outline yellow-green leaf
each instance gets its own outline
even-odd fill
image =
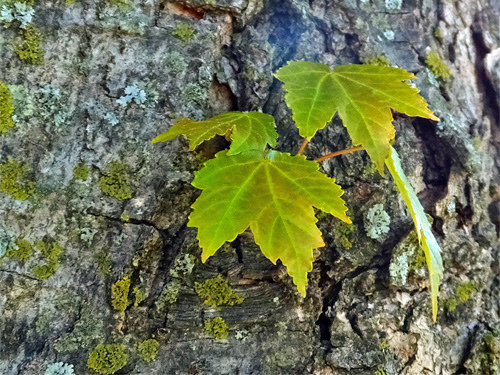
[[[431,292],[433,315],[434,320],[436,320],[438,306],[437,302],[439,293],[439,284],[443,277],[443,267],[440,248],[432,232],[431,226],[427,218],[422,206],[405,175],[402,169],[400,159],[394,148],[392,148],[390,157],[387,158],[385,163],[394,179],[398,189],[402,195],[413,219],[417,234],[421,245],[424,251],[430,276]]]
[[[228,112],[203,121],[197,121],[189,119],[183,119],[166,132],[156,137],[153,141],[153,143],[171,140],[180,135],[186,135],[190,142],[190,149],[193,150],[204,141],[218,135],[224,136],[230,135],[232,142],[228,155],[233,155],[241,152],[253,150],[264,151],[267,144],[274,148],[278,135],[275,129],[274,118],[270,115],[255,111],[253,112]]]
[[[266,257],[274,263],[280,258],[301,294],[305,296],[305,288],[307,284],[307,273],[312,269],[313,257],[313,249],[324,246],[320,231],[317,227],[313,206],[337,217],[346,222],[351,222],[346,213],[347,209],[344,201],[340,198],[343,192],[333,179],[321,173],[316,162],[307,160],[302,156],[294,156],[273,151],[266,158],[262,152],[246,152],[231,157],[225,150],[217,154],[215,159],[209,160],[203,169],[196,173],[192,185],[204,191],[193,205],[188,226],[198,228],[198,238],[200,246],[203,250],[202,257],[203,262],[217,251],[225,242],[234,240],[236,236],[250,227],[257,243]]]
[[[395,132],[391,108],[404,114],[438,120],[428,108],[425,99],[418,94],[419,90],[403,82],[416,78],[413,74],[399,68],[370,65],[343,65],[332,70],[325,64],[301,61],[294,61],[283,67],[276,73],[276,77],[285,83],[284,87],[287,92],[285,99],[293,114],[293,118],[302,136],[311,139],[318,130],[324,128],[337,111],[350,135],[354,146],[362,145],[382,175],[384,170],[384,162],[390,153],[390,142],[394,137]]]

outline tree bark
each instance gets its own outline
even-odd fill
[[[74,2],[40,0],[35,3],[32,24],[41,31],[44,59],[40,65],[31,65],[15,53],[24,38],[17,20],[0,32],[0,82],[7,84],[13,96],[15,126],[0,136],[0,166],[20,161],[26,166],[19,189],[34,181],[34,194],[26,200],[17,200],[7,188],[0,195],[0,250],[8,250],[0,265],[0,374],[39,375],[55,362],[73,364],[75,374],[94,374],[87,366],[88,355],[99,344],[122,343],[129,360],[116,374],[339,374],[444,374],[500,374],[500,275],[498,231],[500,224],[500,6],[497,0],[222,0]],[[305,298],[300,297],[284,268],[264,258],[248,230],[202,264],[195,229],[187,226],[190,207],[200,192],[189,184],[202,164],[228,144],[220,137],[190,152],[185,138],[152,145],[151,140],[182,118],[205,119],[230,110],[260,110],[274,116],[280,136],[277,150],[295,154],[302,142],[284,100],[282,84],[272,75],[289,60],[304,60],[336,65],[379,61],[383,55],[392,64],[417,74],[415,83],[441,122],[408,117],[395,113],[396,141],[403,165],[432,222],[445,265],[437,323],[432,320],[428,274],[415,238],[411,218],[389,175],[380,177],[363,151],[324,160],[321,168],[345,189],[344,197],[355,226],[347,226],[329,215],[317,214],[326,246],[317,250]],[[309,160],[351,146],[347,132],[337,117],[304,150]],[[244,302],[215,308],[205,305],[195,290],[196,285],[221,274]],[[374,239],[368,236],[368,212],[379,203],[390,218],[390,230]],[[126,276],[132,281],[126,311],[118,312],[112,305],[111,286]],[[141,358],[137,345],[150,337],[159,341],[159,355],[150,363]],[[205,330],[205,322],[221,316],[228,326],[228,338],[218,340]],[[446,80],[426,60],[430,52],[436,52],[452,73]],[[29,260],[22,260],[9,250],[23,238],[34,247]],[[62,245],[62,254],[51,259],[40,242]],[[41,267],[56,266],[51,277],[41,278]],[[0,0],[0,6],[12,7],[12,1]],[[10,177],[0,173],[0,184]]]

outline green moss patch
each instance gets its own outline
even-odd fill
[[[202,283],[196,282],[195,285],[195,290],[205,304],[214,308],[225,304],[233,306],[232,305],[240,304],[243,302],[244,298],[238,295],[224,278],[219,274],[216,278],[209,279]]]
[[[353,245],[350,238],[352,233],[357,229],[357,226],[353,224],[349,224],[345,223],[342,222],[339,227],[338,231],[336,233],[338,240],[342,246],[346,249],[351,249]]]
[[[472,294],[478,290],[477,285],[475,282],[469,281],[469,282],[462,284],[457,287],[456,294],[458,298],[461,302],[466,302],[470,299]]]
[[[128,276],[122,279],[117,281],[112,285],[111,294],[111,300],[113,308],[118,311],[123,312],[125,311],[128,305],[128,298],[131,282]]]
[[[421,268],[426,264],[426,260],[425,253],[421,246],[418,246],[417,251],[413,260],[410,266],[411,271],[412,270],[417,270]],[[416,235],[415,233],[415,238],[417,238]]]
[[[390,67],[391,65],[391,63],[386,56],[382,55],[378,55],[380,56],[375,56],[366,58],[362,61],[366,64],[367,64],[385,67]]]
[[[13,97],[11,92],[5,83],[0,82],[0,134],[4,134],[11,128],[16,124],[12,118],[15,108],[12,102]]]
[[[216,318],[206,321],[204,327],[206,332],[210,334],[216,338],[217,339],[224,339],[228,337],[228,330],[227,332],[228,327],[225,321],[220,317],[216,317]]]
[[[129,10],[131,8],[131,4],[126,0],[110,0],[108,4],[112,7],[118,7],[120,10],[125,11]]]
[[[132,292],[134,296],[134,306],[138,306],[145,298],[145,294],[144,293],[140,288],[141,287],[135,286],[137,287],[134,287]]]
[[[127,222],[129,221],[131,217],[127,210],[124,210],[120,217],[120,220]]]
[[[7,161],[0,165],[0,192],[4,192],[18,200],[24,201],[33,195],[34,193],[36,183],[29,180],[27,176],[29,170],[21,161],[16,161],[10,157],[9,157]]]
[[[120,344],[107,344],[109,345],[99,344],[95,348],[89,355],[87,363],[87,367],[88,367],[96,371],[97,373],[106,375],[109,374],[113,374],[125,366],[128,360],[128,355],[125,351],[124,345]]]
[[[104,194],[119,200],[123,200],[132,198],[133,192],[132,188],[130,186],[130,172],[128,167],[124,164],[118,161],[113,161],[108,166],[104,176],[100,178],[99,187]]]
[[[85,181],[88,179],[89,174],[90,170],[88,166],[82,163],[80,163],[74,168],[73,173],[74,178],[78,180]]]
[[[159,343],[157,340],[153,339],[149,339],[142,342],[138,345],[138,351],[140,356],[144,361],[149,362],[153,361],[156,357],[158,355]]]
[[[48,278],[54,274],[57,270],[59,265],[59,258],[62,253],[63,249],[61,245],[57,242],[53,242],[49,243],[42,241],[37,241],[35,246],[41,253],[46,262],[46,265],[38,265],[33,268],[33,272],[37,278],[44,279]]]
[[[20,34],[23,39],[23,43],[17,46],[15,50],[21,60],[34,65],[38,65],[42,64],[44,59],[44,55],[43,51],[40,46],[43,39],[40,31],[36,27],[30,24],[24,29],[20,29]]]
[[[23,239],[19,238],[15,241],[17,248],[18,249],[8,249],[6,253],[6,256],[10,258],[18,260],[23,262],[29,260],[34,251],[34,250],[31,244],[27,241]]]
[[[194,36],[195,34],[195,30],[189,25],[185,24],[181,24],[172,32],[172,36],[173,35],[184,43],[188,43]]]
[[[471,298],[472,294],[479,291],[477,283],[470,281],[459,285],[456,290],[455,296],[445,299],[442,303],[445,309],[451,312],[455,311],[458,306],[459,305],[466,302]]]
[[[429,69],[434,76],[439,77],[444,79],[448,79],[451,75],[450,69],[446,64],[439,56],[436,52],[430,52],[427,56],[426,60],[426,64]]]
[[[109,275],[112,269],[112,261],[110,256],[109,251],[108,251],[104,249],[100,249],[95,256],[95,260],[97,264],[97,266],[102,276],[105,276]]]

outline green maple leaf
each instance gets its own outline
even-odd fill
[[[276,73],[276,77],[285,83],[284,87],[287,92],[285,99],[293,114],[293,118],[302,136],[310,139],[331,120],[337,111],[349,133],[354,146],[362,145],[376,165],[380,173],[384,173],[384,161],[390,155],[391,141],[394,137],[395,133],[391,108],[404,114],[438,120],[428,108],[425,100],[418,94],[419,90],[403,82],[416,78],[413,74],[398,68],[369,65],[344,65],[332,70],[325,64],[301,61],[294,61],[283,67]]]
[[[155,138],[152,143],[168,141],[180,135],[186,135],[190,142],[190,149],[193,150],[204,141],[209,139],[217,135],[230,136],[232,141],[228,155],[233,155],[244,151],[257,150],[261,151],[265,150],[267,143],[272,147],[276,146],[276,140],[278,135],[275,129],[274,117],[260,112],[237,112],[235,111],[222,114],[207,120],[201,121],[197,121],[189,119],[184,119],[175,124],[171,129]]]
[[[422,206],[405,175],[402,169],[400,159],[395,149],[392,148],[390,157],[387,158],[385,162],[411,214],[417,233],[420,243],[424,251],[430,276],[433,317],[436,321],[438,306],[439,284],[443,277],[443,267],[439,244],[437,242],[432,232],[431,226],[427,218]]]
[[[193,211],[189,218],[188,226],[198,228],[198,238],[200,246],[203,250],[202,261],[213,255],[226,241],[232,241],[249,226],[253,233],[255,240],[266,257],[274,263],[280,258],[301,294],[305,296],[305,288],[307,284],[307,273],[312,270],[313,256],[313,249],[324,246],[320,230],[315,225],[317,221],[313,207],[320,209],[350,223],[345,202],[340,198],[343,192],[340,186],[334,180],[321,173],[316,162],[307,160],[302,156],[292,156],[288,154],[271,151],[266,159],[262,152],[247,152],[228,157],[228,152],[222,151],[206,163],[204,168],[195,174],[193,186],[203,191],[192,207]]]

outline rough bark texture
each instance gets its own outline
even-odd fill
[[[37,66],[21,61],[14,50],[22,40],[18,22],[0,31],[0,81],[8,85],[14,96],[16,125],[0,137],[0,164],[21,161],[29,168],[25,178],[36,183],[34,196],[21,202],[2,191],[0,198],[0,232],[5,249],[21,237],[35,247],[29,261],[5,255],[0,266],[0,374],[40,375],[53,362],[73,363],[76,374],[94,374],[87,366],[88,355],[98,344],[124,343],[129,362],[117,374],[448,374],[500,374],[500,271],[497,232],[500,225],[499,165],[500,161],[500,55],[499,4],[497,0],[211,0],[108,2],[79,1],[73,4],[41,0],[34,5],[33,23],[43,34],[44,62]],[[154,145],[149,141],[184,116],[200,120],[230,110],[261,110],[276,117],[280,151],[296,152],[300,138],[283,99],[283,88],[272,74],[289,60],[310,60],[335,65],[362,62],[382,56],[419,76],[416,84],[442,122],[396,116],[396,148],[428,214],[442,249],[445,268],[437,323],[432,322],[427,272],[412,233],[412,221],[390,178],[376,174],[362,151],[323,162],[324,171],[342,185],[355,227],[347,227],[332,217],[318,214],[327,246],[317,251],[306,299],[299,296],[282,266],[271,264],[254,245],[251,233],[245,233],[202,265],[195,230],[186,226],[191,205],[199,193],[189,183],[204,161],[227,145],[219,138],[190,153],[185,139]],[[244,302],[215,309],[205,305],[195,291],[195,283],[223,274]],[[348,135],[337,118],[309,144],[306,154],[312,158],[349,146]],[[379,203],[390,217],[390,231],[374,239],[367,236],[367,211]],[[128,275],[131,281],[129,305],[122,314],[111,305],[112,284]],[[53,276],[40,278],[40,267],[51,263],[42,252],[40,241],[59,243],[63,249]],[[131,199],[123,188],[119,200],[104,194],[102,188],[113,161],[121,162],[109,189],[117,188],[120,179],[133,190]],[[453,74],[448,80],[434,76],[424,61],[430,51],[438,52]],[[217,340],[204,330],[204,322],[220,315],[230,328],[227,339]],[[153,336],[160,344],[158,356],[150,364],[139,357],[138,343]],[[133,101],[124,107],[116,102],[134,82],[147,94],[143,105]],[[81,163],[90,167],[86,182],[74,176],[74,168]],[[141,289],[145,298],[134,306],[133,287]]]

